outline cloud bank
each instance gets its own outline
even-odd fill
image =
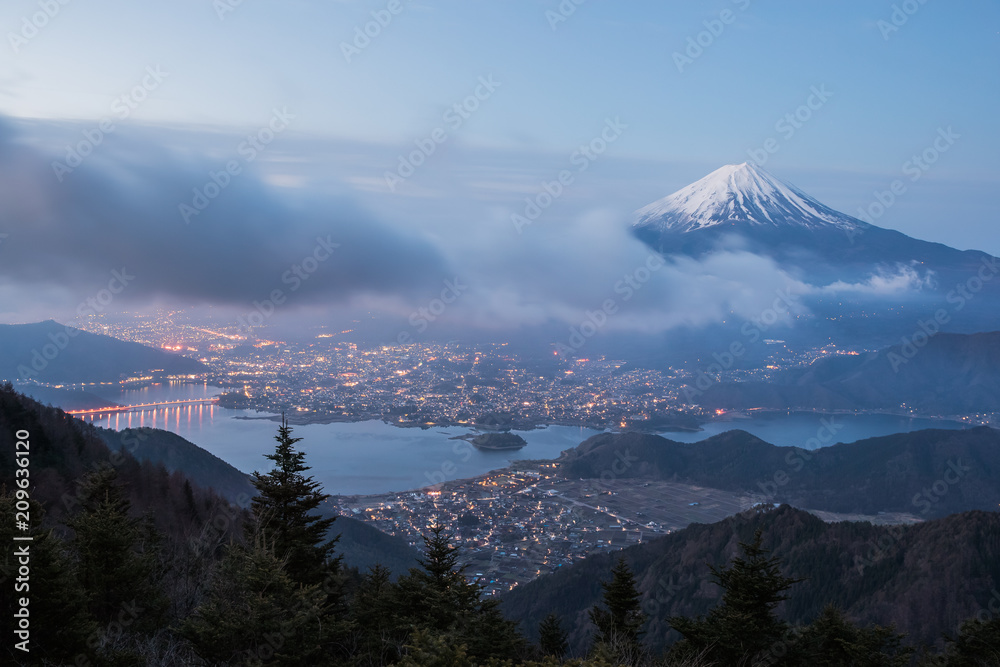
[[[809,297],[892,298],[930,285],[912,267],[899,267],[856,284],[807,285],[766,258],[734,245],[702,258],[660,257],[632,235],[628,227],[629,211],[596,208],[594,194],[583,177],[531,226],[518,230],[510,219],[537,190],[538,167],[519,173],[507,160],[492,173],[488,167],[464,170],[459,157],[428,164],[421,174],[420,196],[351,190],[347,183],[365,179],[379,159],[352,146],[342,155],[338,178],[319,177],[331,155],[309,152],[309,140],[289,135],[257,150],[243,138],[194,131],[148,132],[127,127],[108,135],[68,173],[52,165],[67,163],[64,139],[53,139],[51,128],[0,121],[0,235],[0,319],[25,321],[19,314],[80,303],[112,285],[116,287],[114,308],[137,308],[153,303],[177,306],[212,305],[245,315],[280,292],[280,318],[308,317],[313,322],[379,320],[380,335],[409,337],[493,336],[542,330],[556,339],[589,320],[600,334],[649,334],[752,320],[782,299],[785,326],[809,314]],[[274,147],[287,139],[292,152]],[[392,205],[379,208],[380,198],[391,198]],[[82,137],[77,130],[59,136]],[[489,184],[504,181],[501,191]]]

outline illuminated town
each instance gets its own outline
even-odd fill
[[[616,550],[682,528],[693,522],[714,522],[750,506],[761,499],[671,482],[650,482],[637,485],[626,480],[606,479],[571,480],[559,475],[557,462],[520,462],[511,468],[418,491],[361,496],[338,496],[332,499],[340,513],[368,521],[385,532],[403,537],[416,546],[422,545],[421,537],[435,524],[448,525],[461,547],[466,577],[482,584],[489,595],[503,592],[600,550]]]
[[[120,324],[95,318],[83,326],[86,330],[175,351],[200,360],[210,369],[204,379],[225,389],[220,406],[290,414],[293,423],[382,420],[401,426],[417,427],[466,425],[490,428],[530,429],[544,424],[655,431],[697,429],[698,422],[717,416],[699,407],[683,389],[701,374],[710,382],[769,380],[780,371],[833,353],[858,354],[831,346],[794,353],[779,340],[769,341],[770,357],[753,369],[713,369],[711,363],[653,370],[600,356],[568,358],[555,353],[547,360],[522,360],[506,344],[414,343],[403,345],[362,345],[342,340],[350,331],[317,334],[309,343],[252,338],[235,326],[211,327],[185,323],[182,312],[133,317]]]

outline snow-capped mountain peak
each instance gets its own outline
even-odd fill
[[[758,166],[748,163],[724,166],[680,190],[637,211],[635,226],[659,231],[686,232],[722,225],[742,226],[799,227],[818,229],[834,227],[842,229],[864,227],[865,223],[827,207],[793,186],[783,182]]]

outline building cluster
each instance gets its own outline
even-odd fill
[[[560,494],[560,487],[572,483],[556,475],[555,463],[532,465],[528,470],[505,470],[420,491],[369,496],[339,497],[333,499],[340,512],[372,523],[385,532],[403,537],[414,546],[422,546],[422,538],[436,524],[448,526],[461,553],[461,563],[468,578],[483,585],[487,594],[495,594],[517,586],[599,550],[618,549],[669,531],[654,522],[644,525],[635,520],[618,515],[599,504],[583,504]],[[596,483],[591,495],[596,498],[603,492]]]
[[[128,314],[116,320],[97,316],[83,326],[88,330],[185,354],[208,364],[207,381],[226,389],[221,406],[291,414],[298,423],[382,419],[401,426],[472,425],[518,429],[546,424],[660,432],[718,417],[697,404],[704,389],[720,382],[775,382],[782,373],[832,355],[857,355],[868,350],[842,348],[834,344],[808,349],[792,349],[781,340],[765,339],[767,354],[750,365],[741,359],[730,363],[725,354],[657,369],[642,368],[628,362],[600,357],[566,357],[556,354],[549,359],[523,359],[506,344],[442,343],[414,343],[403,345],[364,345],[345,341],[350,331],[317,334],[310,342],[291,342],[261,339],[229,324],[209,325],[183,311],[163,311],[153,315]],[[923,415],[952,418],[975,424],[1000,424],[999,414],[974,415]],[[906,415],[915,411],[902,404],[895,412]]]

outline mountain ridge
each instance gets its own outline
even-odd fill
[[[133,375],[159,369],[170,375],[196,374],[207,371],[207,367],[199,361],[151,347],[101,334],[95,334],[50,320],[28,324],[0,324],[0,380],[20,381],[33,380],[41,382],[67,384],[118,381],[124,375]]]
[[[596,479],[609,470],[616,470],[616,477],[675,481],[735,492],[748,492],[761,501],[792,504],[797,507],[841,513],[874,515],[881,511],[910,513],[928,519],[963,511],[995,509],[1000,503],[1000,491],[994,481],[1000,474],[1000,431],[987,427],[955,431],[931,429],[835,444],[812,450],[770,444],[744,431],[732,430],[695,443],[679,443],[657,435],[633,433],[603,433],[592,436],[559,458],[561,476]],[[625,453],[631,464],[623,470],[614,463]],[[827,429],[836,437],[836,417],[827,418]]]
[[[895,345],[862,355],[838,355],[817,359],[811,365],[788,369],[771,382],[722,382],[713,384],[703,390],[688,384],[686,391],[693,401],[707,408],[720,409],[766,408],[771,409],[900,409],[904,406],[924,414],[960,414],[1000,412],[1000,331],[972,334],[932,333],[928,335],[920,332]]]
[[[781,571],[784,576],[806,577],[790,591],[790,598],[777,609],[780,616],[797,625],[813,621],[827,603],[841,607],[849,617],[864,624],[894,625],[914,644],[941,644],[942,633],[955,634],[959,623],[985,609],[1000,582],[1000,513],[974,511],[909,526],[874,526],[866,522],[826,523],[806,512],[784,505],[777,508],[750,510],[712,524],[693,524],[675,533],[611,553],[595,554],[512,590],[500,598],[503,609],[510,617],[519,619],[531,637],[543,617],[552,611],[564,619],[574,653],[582,654],[591,641],[591,625],[587,611],[601,600],[601,582],[609,580],[614,562],[621,556],[633,571],[643,611],[649,617],[645,637],[655,652],[679,637],[669,624],[669,617],[702,615],[719,602],[720,589],[712,580],[708,565],[723,566],[737,551],[739,542],[751,542],[755,529],[763,530],[764,547],[781,560]],[[957,552],[950,544],[976,545]]]

